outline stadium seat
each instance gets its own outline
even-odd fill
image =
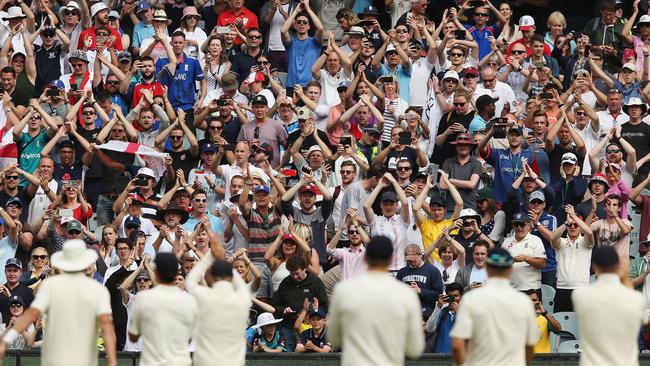
[[[579,333],[577,319],[575,312],[559,312],[552,315],[560,324],[562,329],[558,334],[551,332],[550,337],[551,351],[555,353],[558,352],[559,345],[564,341],[575,340],[579,340]]]
[[[572,340],[570,341],[566,341],[561,343],[557,349],[557,353],[580,353],[581,351],[581,344],[579,340]]]
[[[554,312],[554,298],[556,290],[552,287],[544,284],[541,285],[541,290],[542,296],[541,298],[542,304],[544,308],[547,312],[552,313]]]

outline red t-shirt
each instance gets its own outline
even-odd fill
[[[83,31],[80,36],[78,42],[77,49],[83,50],[85,46],[84,40],[89,37],[93,40],[89,49],[94,51],[96,43],[95,27],[91,27]],[[118,31],[111,27],[107,26],[106,28],[110,30],[111,35],[115,37],[115,49],[119,51],[123,51],[121,36]]]
[[[506,57],[510,56],[513,45],[518,44],[523,44],[526,48],[527,53],[527,57],[528,57],[532,56],[533,52],[532,47],[528,45],[525,43],[523,38],[521,38],[513,42],[508,46],[507,53]],[[544,55],[548,56],[549,58],[551,55],[551,50],[549,46],[545,43],[544,46]]]
[[[259,28],[259,24],[257,16],[252,12],[245,7],[243,7],[239,14],[235,14],[231,9],[228,9],[219,14],[217,21],[217,26],[227,26],[235,23],[235,19],[241,18],[245,29],[255,28]],[[235,44],[241,44],[242,41],[240,37],[237,37],[234,41]]]
[[[157,96],[163,96],[164,92],[161,82],[155,81],[151,83],[140,82],[136,84],[133,89],[132,102],[132,107],[136,107],[143,95],[142,91],[146,89],[151,91],[154,97]]]

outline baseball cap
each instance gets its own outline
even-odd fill
[[[476,106],[479,110],[491,104],[497,103],[496,102],[500,99],[498,98],[494,98],[489,95],[486,94],[479,96],[476,101]]]
[[[260,94],[254,96],[251,101],[251,105],[259,104],[268,105],[268,103],[267,99],[264,95]]]
[[[529,197],[529,202],[531,202],[535,200],[540,200],[543,202],[545,202],[545,196],[543,192],[539,190],[536,190],[532,192]]]
[[[486,262],[490,267],[508,268],[513,265],[514,261],[510,253],[506,249],[499,247],[495,247],[489,251],[487,257]]]
[[[639,24],[646,23],[650,23],[650,15],[645,14],[647,15],[642,15],[637,23],[637,25]]]
[[[511,220],[513,222],[522,222],[526,223],[530,221],[529,217],[528,216],[525,212],[519,212],[515,214]]]
[[[363,128],[363,132],[366,132],[370,134],[375,134],[380,135],[381,133],[381,131],[376,127],[365,127],[367,128]]]
[[[392,52],[396,52],[396,50],[395,46],[391,43],[392,44],[388,44],[388,46],[386,48],[385,53]]]
[[[15,266],[21,269],[22,269],[22,262],[17,258],[10,258],[6,261],[5,268],[9,266]]]
[[[142,271],[137,275],[136,279],[143,278],[150,279],[150,277],[147,271]]]
[[[309,311],[309,317],[316,316],[318,316],[322,318],[326,318],[326,314],[324,310],[321,308],[318,309]]]
[[[126,228],[134,226],[136,227],[140,227],[141,226],[141,222],[139,218],[134,216],[128,216],[125,221],[124,223],[124,227]]]
[[[66,230],[66,232],[69,233],[72,231],[76,231],[83,232],[83,227],[81,223],[77,220],[74,220],[74,219],[67,223]]]
[[[308,158],[312,152],[317,152],[315,151],[322,152],[322,150],[319,145],[312,145],[309,149],[306,155]]]
[[[201,151],[202,153],[209,152],[217,152],[217,148],[213,143],[209,142],[208,142],[204,144]]]
[[[453,70],[446,71],[443,77],[442,80],[449,79],[453,79],[459,81],[459,76],[457,72]]]
[[[622,171],[620,164],[616,163],[608,162],[606,162],[606,166],[608,167],[610,166],[618,170],[618,171]]]
[[[116,12],[118,11],[112,10],[109,14],[109,19],[111,18],[120,19],[120,13]]]
[[[270,188],[264,185],[259,185],[254,189],[254,193],[263,192],[267,193],[265,194],[270,194]]]
[[[132,199],[132,203],[139,202],[139,203],[144,202],[144,198],[140,195],[137,193],[133,192],[128,195],[128,197]],[[182,187],[181,187],[181,188],[185,189]]]
[[[463,74],[473,74],[478,75],[479,73],[477,68],[473,67],[467,67],[463,69]]]
[[[577,163],[577,159],[576,155],[570,152],[566,152],[568,153],[563,154],[561,162],[562,165],[566,163],[574,165]]]
[[[10,204],[14,204],[22,208],[23,206],[21,199],[17,197],[12,197],[7,201],[6,206],[9,206]]]
[[[533,17],[528,15],[523,15],[519,20],[519,26],[522,31],[527,31],[535,28],[535,21]]]
[[[147,1],[141,1],[138,6],[136,12],[136,14],[141,13],[139,12],[143,11],[147,10],[151,8],[151,4]]]
[[[357,36],[364,36],[365,34],[365,32],[362,27],[356,26],[352,26],[349,31],[345,32],[346,35]]]
[[[140,168],[137,173],[136,176],[142,175],[150,177],[155,179],[156,178],[154,173],[152,169],[145,167],[141,168]]]
[[[307,107],[303,107],[298,109],[296,117],[299,120],[304,120],[308,119],[312,117],[312,113],[310,109]]]
[[[64,140],[60,142],[57,145],[59,149],[66,148],[70,148],[74,149],[75,147],[74,143],[70,140]]]
[[[440,206],[445,207],[447,206],[444,197],[443,197],[439,194],[438,194],[435,193],[430,196],[429,204],[430,206],[435,204]]]
[[[222,89],[226,91],[230,91],[238,89],[238,87],[237,76],[232,72],[228,72],[227,74],[223,75],[221,79],[221,83]]]
[[[18,304],[24,307],[25,305],[23,300],[21,296],[15,295],[14,295],[10,297],[8,301],[8,305]]]
[[[626,69],[628,69],[635,72],[638,71],[636,65],[633,63],[626,63],[622,66],[621,70]]]
[[[65,89],[65,86],[62,80],[56,79],[57,80],[52,80],[50,84],[51,87],[56,87],[56,88],[61,90]]]
[[[343,80],[345,81],[340,82],[337,87],[337,91],[346,90],[348,89],[351,84],[351,82],[347,80]]]
[[[316,186],[312,184],[305,184],[307,185],[303,185],[299,190],[300,195],[301,194],[305,192],[308,192],[313,194],[316,195],[320,194],[320,192]]]
[[[397,201],[397,196],[395,192],[391,191],[386,191],[388,192],[384,192],[381,197],[381,202],[388,201],[398,202]]]
[[[493,198],[493,193],[492,189],[488,186],[485,187],[477,191],[477,201],[481,201],[487,199]]]
[[[508,133],[514,132],[520,134],[518,135],[523,135],[523,130],[522,126],[518,125],[513,125],[508,129]]]
[[[129,61],[129,63],[132,59],[132,56],[130,52],[126,51],[120,51],[117,56],[118,62]]]

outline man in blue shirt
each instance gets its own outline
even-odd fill
[[[473,39],[479,45],[479,60],[480,60],[491,52],[491,45],[489,39],[490,36],[494,37],[495,39],[499,37],[501,31],[499,26],[507,23],[506,19],[490,1],[485,1],[483,6],[474,7],[473,17],[475,25],[465,24],[459,24],[458,19],[466,9],[471,8],[471,6],[468,6],[469,1],[465,1],[457,16],[452,18],[459,29],[466,29],[471,34]],[[490,15],[490,11],[496,16],[497,23],[493,25],[487,25]]]
[[[433,339],[434,346],[432,351],[436,353],[451,353],[451,339],[450,332],[456,320],[457,313],[464,290],[462,286],[456,281],[445,286],[446,294],[439,295],[433,313],[427,321],[425,327],[425,331],[430,334],[433,334],[434,340]]]
[[[381,71],[382,77],[389,76],[393,76],[397,79],[399,86],[399,96],[408,103],[410,95],[411,62],[405,51],[398,44],[396,48],[396,41],[392,36],[387,37],[382,45],[373,58],[371,65],[374,68],[380,67]],[[383,55],[385,56],[386,64],[380,64]]]
[[[506,198],[506,194],[517,176],[524,170],[524,157],[532,164],[533,158],[531,150],[522,150],[522,140],[523,130],[521,126],[516,125],[512,125],[507,128],[507,137],[509,145],[508,149],[491,148],[488,143],[494,134],[494,126],[491,127],[487,135],[479,142],[477,150],[494,168],[495,175],[494,182],[494,198],[499,203],[503,203]]]
[[[188,57],[183,51],[185,44],[186,36],[182,31],[177,31],[172,34],[171,40],[172,52],[166,46],[167,58],[161,58],[156,63],[157,78],[160,83],[168,87],[168,97],[174,110],[181,109],[185,111],[187,125],[192,127],[194,119],[193,108],[196,102],[195,91],[195,87],[196,81],[201,81],[204,77],[202,69],[199,62],[195,59]],[[201,87],[201,95],[205,95],[205,86]]]
[[[313,79],[311,73],[311,69],[313,65],[320,56],[321,47],[323,36],[323,27],[321,22],[309,5],[309,2],[301,2],[286,20],[281,29],[281,37],[288,54],[288,74],[286,86],[291,89],[298,83],[304,87]],[[310,18],[313,23],[316,31],[314,36],[310,37],[308,33],[310,29]],[[289,30],[292,25],[296,33],[295,36],[290,35]]]
[[[557,220],[555,216],[549,214],[545,211],[546,205],[546,201],[544,192],[537,190],[530,194],[529,201],[529,216],[531,217],[534,227],[531,233],[542,240],[547,257],[546,266],[541,270],[542,274],[542,283],[551,286],[555,288],[557,278],[556,273],[557,267],[556,254],[551,244],[551,240],[553,233],[557,228]]]
[[[131,45],[135,54],[140,54],[140,48],[143,40],[149,38],[153,37],[155,33],[152,23],[153,15],[153,10],[149,2],[145,0],[140,3],[137,8],[136,15],[142,20],[134,26],[133,31],[133,37]]]

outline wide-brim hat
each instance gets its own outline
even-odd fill
[[[21,8],[17,6],[13,6],[8,9],[7,14],[4,18],[6,19],[25,18],[26,18],[26,16],[23,12]]]
[[[152,21],[163,21],[169,23],[167,24],[171,24],[172,21],[168,17],[164,9],[156,9],[154,12],[153,16]]]
[[[481,217],[474,209],[470,208],[466,208],[462,210],[461,210],[458,217],[460,219],[473,219],[477,221],[477,223],[480,223],[482,218]]]
[[[269,325],[276,324],[282,322],[283,320],[282,318],[278,319],[274,318],[273,314],[266,312],[259,315],[256,324],[252,327],[255,329],[259,329],[264,326]]]
[[[63,13],[67,10],[70,11],[76,11],[80,17],[81,13],[81,9],[79,5],[78,5],[76,1],[69,1],[66,5],[61,7],[59,10],[59,15],[60,19],[63,19],[64,17]]]
[[[66,272],[78,272],[84,270],[93,264],[97,260],[98,256],[96,251],[87,248],[85,242],[81,240],[68,240],[63,245],[63,249],[53,254],[51,258],[52,267],[57,268]]]
[[[450,142],[450,144],[455,145],[476,145],[477,143],[472,140],[470,134],[468,133],[462,133],[457,135],[456,140],[452,142]]]
[[[591,191],[591,188],[592,184],[598,182],[604,184],[607,191],[609,188],[609,183],[606,176],[601,173],[597,173],[592,176],[588,183],[588,187]]]
[[[201,17],[201,16],[198,12],[195,6],[188,6],[183,9],[181,20],[182,21],[185,17],[190,16],[198,16],[200,19]]]
[[[157,218],[162,222],[164,222],[164,216],[169,213],[173,213],[181,215],[180,223],[183,224],[187,221],[189,217],[189,213],[185,209],[181,208],[178,204],[174,203],[170,203],[165,209],[159,209],[156,214]]]
[[[92,5],[90,10],[91,16],[91,18],[95,18],[93,17],[98,13],[103,10],[110,10],[110,9],[107,5],[102,2],[99,2]]]
[[[643,103],[641,99],[636,97],[631,97],[628,101],[622,108],[625,113],[628,114],[628,111],[629,107],[634,106],[640,106],[642,110],[642,114],[646,113],[648,109],[647,104]]]

